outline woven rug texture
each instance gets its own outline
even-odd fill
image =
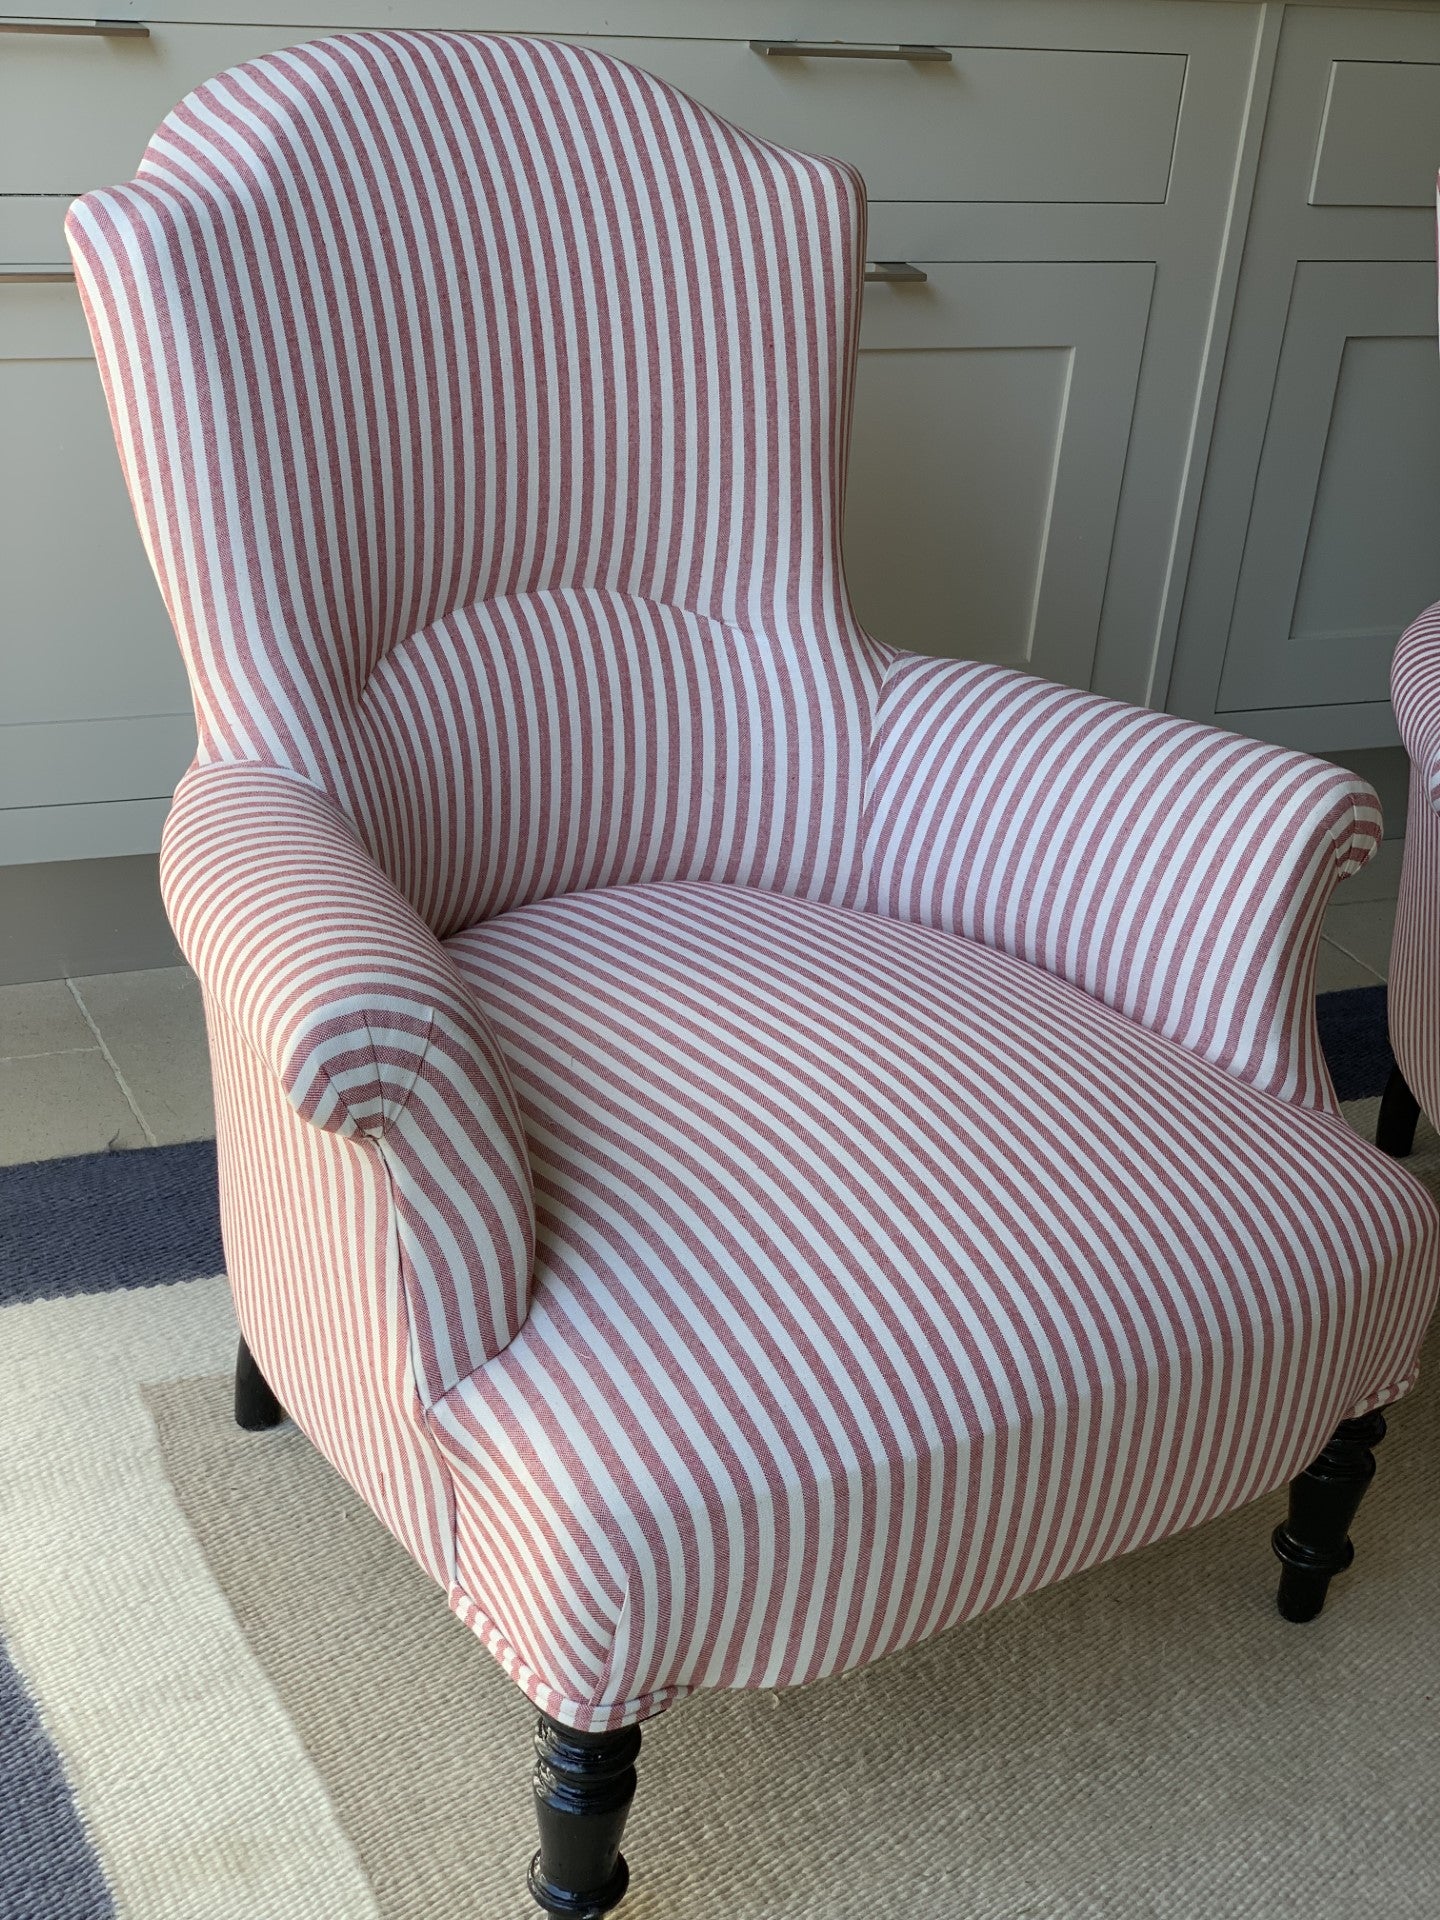
[[[210,1149],[188,1147],[25,1169],[0,1189],[0,1235],[28,1234],[0,1305],[0,1920],[522,1920],[532,1825],[528,1783],[530,1709],[374,1518],[293,1428],[246,1436],[229,1417],[235,1325],[213,1235]],[[1422,1385],[1394,1410],[1376,1481],[1355,1529],[1357,1561],[1313,1626],[1289,1627],[1275,1614],[1269,1537],[1284,1495],[1053,1588],[862,1672],[785,1694],[701,1695],[648,1726],[627,1847],[635,1877],[624,1920],[1435,1920],[1440,1909],[1440,1345],[1433,1337]],[[1346,1026],[1348,1119],[1373,1137],[1379,1062],[1373,1016],[1332,1007],[1326,1042]],[[1440,1141],[1424,1123],[1411,1168],[1440,1193]]]

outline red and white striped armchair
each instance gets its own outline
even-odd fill
[[[1389,1028],[1395,1065],[1381,1103],[1376,1139],[1385,1152],[1402,1159],[1411,1152],[1421,1111],[1440,1124],[1440,899],[1440,602],[1421,612],[1399,639],[1391,664],[1391,693],[1395,716],[1411,764],[1401,884],[1392,941],[1387,997]],[[1437,230],[1440,234],[1440,181],[1437,177]]]
[[[248,1424],[290,1413],[421,1564],[541,1713],[535,1898],[551,1914],[601,1915],[625,1893],[620,1843],[642,1723],[697,1688],[783,1687],[856,1666],[1298,1479],[1279,1547],[1285,1612],[1318,1613],[1391,1400],[1408,1390],[1435,1293],[1438,1216],[1421,1188],[1344,1126],[1318,1048],[1312,1003],[1319,923],[1332,886],[1368,859],[1380,828],[1370,790],[1333,766],[994,668],[900,654],[859,629],[846,595],[839,534],[866,211],[853,170],[758,141],[646,74],[577,45],[400,31],[323,39],[221,75],[168,116],[131,183],[77,201],[70,235],[131,495],[191,673],[201,741],[164,836],[165,897],[205,992],[216,1079],[225,1245],[243,1338],[236,1405]]]
[[[1438,603],[1419,616],[1401,637],[1392,661],[1391,690],[1396,717],[1410,760],[1409,798],[1400,891],[1393,938],[1387,997],[1390,1038],[1396,1064],[1382,1101],[1376,1143],[1393,1156],[1404,1159],[1411,1151],[1421,1109],[1434,1120],[1440,1116],[1440,840],[1440,607]]]

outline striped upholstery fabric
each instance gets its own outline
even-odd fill
[[[376,870],[335,803],[285,772],[239,762],[193,767],[179,790],[166,838],[161,874],[177,934],[204,983],[302,1121],[378,1153],[395,1205],[396,1252],[407,1297],[414,1371],[427,1403],[506,1346],[526,1317],[533,1249],[531,1175],[508,1071],[492,1029],[432,933]]]
[[[1332,888],[1366,864],[1381,840],[1381,815],[1373,793],[1351,775],[1291,752],[983,666],[898,656],[884,681],[867,780],[866,904],[869,909],[967,935],[1046,969],[1251,1083],[1301,1104],[1334,1108],[1334,1093],[1319,1048],[1313,1009],[1319,929]]]
[[[1417,618],[1399,641],[1392,663],[1391,688],[1397,720],[1412,764],[1399,903],[1394,930],[1387,994],[1391,1044],[1401,1071],[1424,1111],[1433,1121],[1440,1117],[1440,914],[1440,607],[1438,603]]]
[[[1317,1452],[1340,1418],[1405,1392],[1434,1295],[1435,1224],[1427,1198],[1335,1117],[1285,1107],[1012,957],[930,929],[741,888],[669,885],[618,889],[538,903],[456,937],[449,949],[495,1020],[525,1118],[537,1194],[537,1257],[530,1313],[517,1340],[434,1409],[456,1485],[460,1580],[483,1601],[487,1631],[552,1681],[547,1710],[605,1725],[650,1713],[690,1686],[784,1686],[867,1661],[1073,1571],[1221,1513],[1279,1484]]]
[[[646,74],[582,48],[475,34],[345,34],[251,62],[201,87],[167,117],[130,184],[83,197],[68,228],[132,497],[193,678],[203,759],[254,759],[292,768],[338,798],[402,893],[440,933],[540,894],[634,878],[717,877],[823,895],[855,852],[864,738],[881,652],[853,623],[838,562],[839,503],[863,249],[863,193],[852,171],[749,139]]]
[[[778,1685],[858,1663],[1073,1570],[1219,1512],[1284,1479],[1338,1419],[1406,1389],[1435,1287],[1437,1218],[1418,1187],[1344,1131],[1317,1053],[1309,991],[1326,895],[1375,845],[1374,796],[1335,768],[1004,672],[896,654],[856,627],[838,544],[865,219],[854,173],[750,138],[645,74],[583,48],[491,36],[404,32],[338,35],[221,75],[168,117],[131,183],[77,201],[70,237],[135,511],[188,661],[201,739],[165,832],[165,898],[206,994],[215,1071],[227,1261],[244,1332],[283,1401],[538,1705],[581,1728],[626,1725],[696,1685]]]

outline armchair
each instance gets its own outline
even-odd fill
[[[1422,612],[1401,636],[1391,662],[1391,694],[1395,715],[1410,762],[1406,836],[1386,995],[1391,1046],[1396,1061],[1382,1098],[1376,1133],[1377,1146],[1397,1159],[1410,1155],[1422,1109],[1433,1119],[1440,1114],[1440,1052],[1437,1048],[1435,1011],[1440,1002],[1440,958],[1434,936],[1440,902],[1440,630],[1440,602]],[[1440,216],[1440,183],[1437,179],[1437,212]]]
[[[126,476],[191,675],[201,740],[165,830],[165,898],[205,992],[217,1090],[222,1219],[242,1339],[236,1409],[247,1425],[291,1415],[397,1535],[540,1712],[532,1895],[546,1913],[596,1917],[619,1904],[640,1725],[696,1688],[788,1686],[858,1665],[1294,1481],[1277,1539],[1286,1616],[1312,1619],[1340,1567],[1385,1404],[1408,1390],[1435,1295],[1438,1216],[1424,1190],[1342,1124],[1316,1041],[1312,1002],[1320,919],[1331,887],[1377,844],[1378,811],[1363,782],[1306,758],[1000,670],[899,654],[858,629],[843,585],[840,514],[863,250],[864,192],[851,169],[755,140],[646,74],[580,46],[458,33],[388,32],[319,39],[219,76],[168,116],[129,184],[82,197],[68,227]]]
[[[1440,1002],[1440,956],[1436,949],[1435,929],[1440,908],[1440,666],[1440,604],[1422,612],[1401,637],[1392,662],[1391,689],[1396,716],[1411,765],[1404,856],[1392,947],[1387,999],[1391,1046],[1397,1062],[1382,1100],[1376,1139],[1385,1152],[1402,1159],[1411,1152],[1420,1112],[1440,1116],[1440,1053],[1437,1049],[1435,1011]]]

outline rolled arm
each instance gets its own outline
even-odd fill
[[[1321,921],[1334,884],[1363,867],[1380,842],[1381,817],[1373,791],[1353,775],[1307,756],[991,667],[896,654],[883,681],[867,770],[864,899],[869,910],[958,932],[1044,969],[1241,1078],[1302,1105],[1330,1107],[1334,1098],[1318,1044],[1312,1001]]]
[[[167,911],[213,1009],[236,1027],[304,1120],[383,1156],[394,1207],[418,1388],[427,1405],[506,1346],[525,1319],[533,1254],[533,1191],[520,1114],[495,1034],[434,935],[376,866],[334,802],[291,774],[257,764],[198,765],[184,777],[167,822],[160,866]]]

